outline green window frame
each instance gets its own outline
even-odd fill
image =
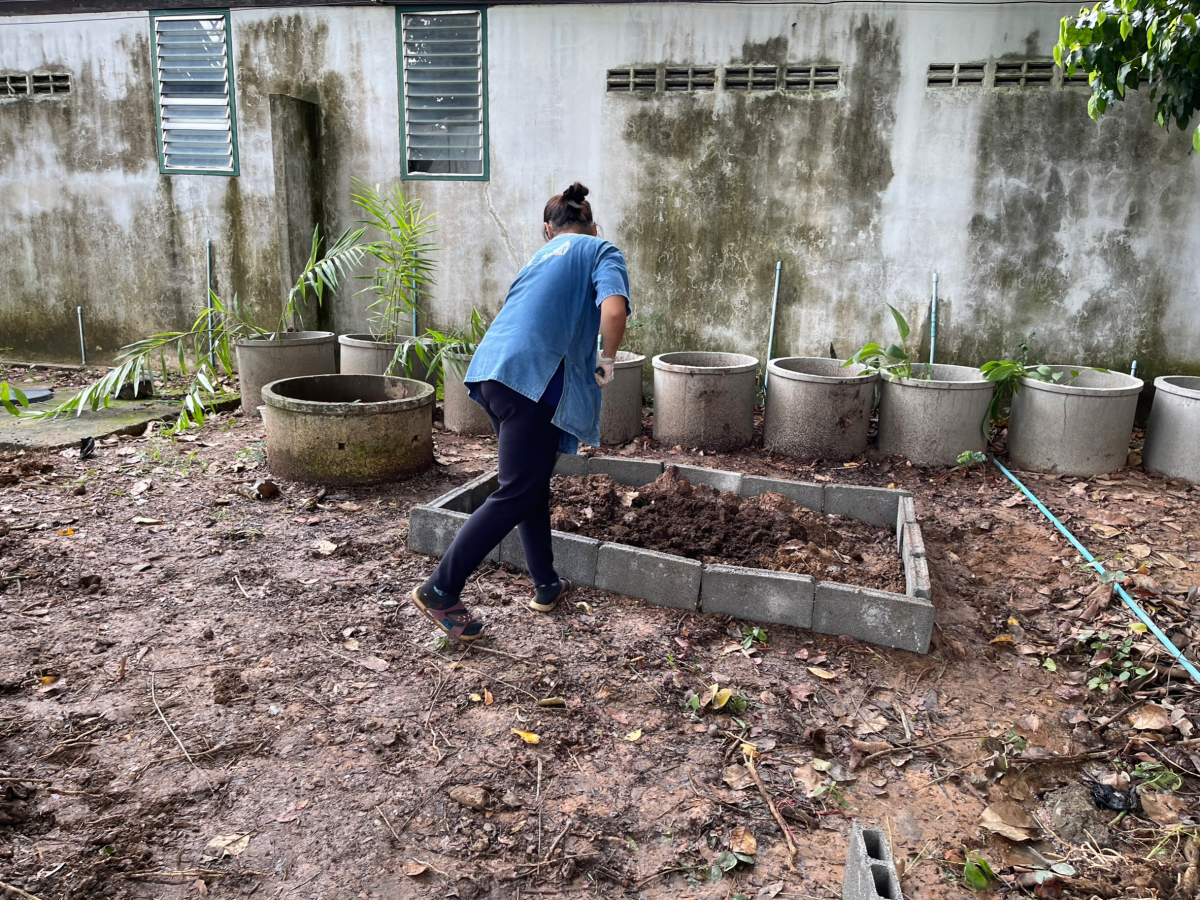
[[[397,6],[396,20],[402,180],[461,181],[488,181],[490,176],[489,139],[487,35],[487,10],[481,6]],[[430,46],[440,43],[447,47],[442,53]],[[454,25],[451,17],[463,17],[462,25]],[[477,27],[475,38],[463,33]],[[473,17],[478,25],[465,21]]]
[[[240,175],[230,16],[227,9],[150,11],[151,44],[159,170],[163,174],[186,174],[236,176]]]

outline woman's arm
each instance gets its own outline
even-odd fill
[[[603,300],[600,307],[601,315],[600,330],[602,354],[606,358],[614,359],[623,339],[626,327],[626,321],[627,299],[621,295],[610,295]]]

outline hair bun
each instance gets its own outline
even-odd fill
[[[580,182],[576,181],[562,193],[563,199],[570,203],[579,203],[588,195],[589,189],[581,184]]]

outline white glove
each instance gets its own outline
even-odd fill
[[[605,357],[598,352],[595,370],[595,378],[598,385],[602,388],[612,381],[614,374],[615,359],[611,358]]]

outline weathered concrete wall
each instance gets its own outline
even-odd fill
[[[70,97],[0,102],[0,345],[19,358],[78,360],[75,306],[83,306],[91,361],[108,358],[122,344],[153,332],[190,326],[205,298],[205,241],[211,239],[217,293],[240,295],[266,327],[276,318],[282,292],[276,217],[269,95],[284,94],[317,104],[322,111],[323,232],[332,236],[356,221],[348,191],[351,174],[373,181],[389,179],[398,168],[398,114],[393,11],[387,8],[233,12],[232,27],[241,176],[161,175],[158,170],[148,17],[82,17],[43,24],[35,17],[0,19],[0,58],[8,71],[63,70],[74,74]],[[345,330],[364,298],[351,299],[354,285],[328,310],[328,326]]]
[[[1127,367],[1134,357],[1145,372],[1200,372],[1200,318],[1193,272],[1200,245],[1200,164],[1184,136],[1156,128],[1143,97],[1094,124],[1086,116],[1084,90],[928,90],[927,64],[1048,55],[1066,4],[930,7],[865,3],[828,6],[643,4],[505,7],[488,10],[491,182],[410,183],[439,216],[441,252],[433,322],[460,325],[473,305],[494,314],[519,267],[539,245],[541,207],[547,198],[577,177],[589,186],[603,232],[628,252],[637,314],[662,317],[632,337],[639,352],[715,348],[764,355],[775,260],[784,262],[776,355],[849,353],[866,340],[893,338],[884,300],[899,307],[927,338],[930,273],[940,275],[938,361],[977,363],[1002,352],[1034,330],[1039,358]],[[321,106],[321,204],[326,232],[340,231],[356,218],[348,201],[351,175],[382,182],[399,172],[399,122],[393,9],[347,9],[232,12],[242,177],[159,175],[155,152],[147,19],[95,22],[0,27],[0,59],[17,71],[58,63],[77,77],[72,99],[0,103],[0,343],[23,355],[74,358],[73,306],[84,304],[92,344],[106,347],[188,321],[203,299],[203,245],[211,237],[220,289],[272,310],[281,292],[268,95],[285,94]],[[661,64],[823,63],[843,66],[843,87],[834,95],[714,93],[605,94],[605,71],[613,66]],[[362,329],[364,299],[345,291],[329,315],[339,331]]]

